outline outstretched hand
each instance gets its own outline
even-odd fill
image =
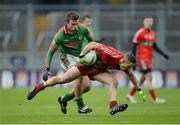
[[[86,58],[84,58],[84,55],[80,55],[79,57],[79,61],[83,64],[88,65]]]
[[[45,68],[43,72],[43,80],[46,81],[47,81],[49,76],[53,76],[52,75],[49,69],[50,68]]]
[[[144,93],[140,87],[138,90],[137,88],[138,95],[141,100],[145,102],[146,101],[146,97]]]

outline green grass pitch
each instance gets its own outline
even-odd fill
[[[59,105],[57,101],[57,97],[64,94],[71,89],[55,88],[48,88],[39,94],[31,101],[26,100],[26,96],[29,89],[20,88],[22,89],[13,88],[15,89],[0,89],[0,124],[32,124],[45,124],[43,123],[50,124],[121,124],[119,123],[127,124],[125,123],[134,124],[134,123],[141,124],[139,123],[146,124],[160,124],[158,123],[164,124],[164,123],[168,124],[173,123],[180,124],[180,88],[174,88],[168,89],[166,88],[157,90],[158,96],[166,98],[167,102],[164,104],[154,104],[152,103],[147,90],[144,91],[147,97],[147,102],[140,102],[136,104],[131,104],[127,101],[125,97],[129,89],[125,88],[118,88],[118,94],[117,98],[119,103],[128,103],[129,105],[128,109],[125,111],[112,116],[109,114],[108,105],[108,88],[92,88],[89,92],[84,95],[84,100],[87,105],[93,108],[93,112],[91,114],[83,115],[78,114],[76,105],[75,101],[68,102],[68,113],[65,115],[60,112]],[[137,100],[139,98],[136,96]]]

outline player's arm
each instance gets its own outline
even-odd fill
[[[138,83],[137,79],[132,70],[132,68],[128,68],[125,72],[128,76],[130,80],[133,84],[138,92],[139,97],[144,101],[146,100],[146,97],[144,93],[140,87],[139,83]]]
[[[160,49],[156,43],[154,43],[153,46],[154,46],[154,50],[163,56],[164,58],[169,59],[169,56]]]
[[[140,87],[140,86],[133,72],[132,73],[132,68],[127,68],[129,69],[125,70],[125,72],[128,76],[131,82],[132,82],[136,89],[139,89]]]
[[[136,57],[136,50],[139,43],[140,41],[141,43],[141,30],[138,30],[135,34],[133,39],[132,52],[135,57]]]
[[[84,34],[86,38],[88,41],[89,42],[95,41],[95,40],[88,29],[84,24],[80,24],[80,25],[82,28],[84,32]]]
[[[137,43],[133,43],[132,50],[133,55],[136,57],[136,53]]]
[[[51,61],[52,63],[52,58],[56,50],[58,50],[59,44],[58,45],[57,40],[56,42],[54,38],[50,46],[46,55],[45,63],[45,67],[50,69]]]
[[[50,46],[46,55],[45,62],[45,68],[43,74],[43,80],[46,81],[48,80],[49,75],[51,75],[50,71],[50,67],[52,60],[52,58],[55,52],[58,48],[60,44],[58,42],[58,32],[53,39],[53,40]]]
[[[85,54],[91,50],[92,50],[98,47],[98,43],[94,42],[89,42],[91,43],[87,44],[85,48],[81,51],[80,56],[81,57],[85,55]]]

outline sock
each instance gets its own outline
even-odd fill
[[[46,88],[43,86],[43,83],[38,83],[40,84],[36,84],[35,89],[36,92],[38,92]]]
[[[79,109],[84,106],[84,103],[82,98],[80,98],[75,101],[77,101],[78,109]]]
[[[155,94],[155,90],[149,90],[149,93],[153,99],[155,102],[155,100],[157,97],[156,92]]]
[[[109,104],[109,108],[112,109],[113,107],[117,105],[117,101],[111,101]]]
[[[136,92],[136,88],[134,87],[130,90],[129,95],[134,96],[134,95]]]
[[[71,93],[72,94],[68,93],[64,95],[63,100],[65,102],[67,102],[71,100],[75,97],[75,95]]]

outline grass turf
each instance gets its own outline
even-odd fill
[[[167,124],[173,123],[180,124],[180,100],[179,98],[180,88],[164,89],[157,90],[158,96],[166,98],[167,102],[164,104],[153,104],[146,89],[145,91],[147,98],[147,102],[140,102],[136,104],[130,104],[125,98],[127,93],[130,89],[124,88],[118,89],[118,94],[117,98],[119,103],[128,103],[129,105],[128,109],[125,112],[119,113],[113,116],[109,115],[108,104],[108,92],[107,88],[92,88],[92,90],[84,95],[84,102],[89,106],[93,108],[93,113],[85,115],[81,115],[77,113],[77,109],[76,102],[72,101],[68,103],[68,113],[65,115],[60,112],[59,105],[57,101],[57,97],[64,94],[71,89],[53,88],[49,88],[40,93],[31,101],[26,100],[26,96],[29,89],[19,89],[15,88],[11,89],[0,89],[0,124],[18,124],[22,123],[27,124],[44,124],[42,123],[51,124],[118,124],[122,123],[153,124],[157,124],[161,123],[162,124],[166,123]]]

